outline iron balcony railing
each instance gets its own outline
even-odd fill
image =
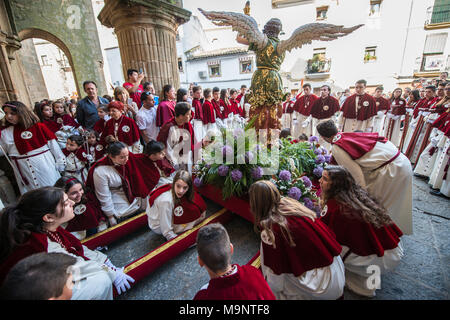
[[[436,24],[445,23],[449,23],[450,21],[450,4],[446,4],[444,5],[440,5],[434,6],[427,8],[427,17],[425,23],[425,25]]]

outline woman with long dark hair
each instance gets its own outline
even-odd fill
[[[55,186],[64,190],[70,200],[74,202],[73,210],[74,210],[75,217],[63,225],[64,229],[72,233],[76,237],[81,240],[107,228],[106,218],[103,214],[98,201],[93,193],[89,193],[85,192],[85,185],[74,176],[66,176],[60,178],[55,184]]]
[[[386,116],[384,136],[390,140],[398,148],[400,143],[401,137],[401,124],[405,117],[406,111],[406,100],[402,98],[402,88],[396,88],[393,92],[390,99],[390,110]]]
[[[276,298],[285,300],[336,299],[342,297],[345,282],[344,267],[340,255],[342,249],[331,230],[321,221],[317,218],[317,214],[292,198],[281,196],[276,186],[270,181],[262,180],[252,184],[249,190],[250,208],[254,218],[254,228],[261,238],[261,269]]]
[[[135,282],[120,269],[116,268],[106,256],[100,252],[91,250],[81,244],[81,242],[61,226],[74,218],[73,203],[62,189],[53,187],[45,187],[24,193],[16,204],[5,208],[0,215],[0,284],[4,280],[9,270],[19,261],[35,253],[46,252],[60,252],[74,256],[77,260],[72,273],[74,282],[72,300],[113,299],[112,284],[116,287],[119,294],[131,286],[128,282]]]
[[[171,240],[179,234],[192,228],[206,218],[206,204],[202,198],[194,189],[191,175],[187,171],[181,170],[176,173],[172,184],[167,184],[153,190],[149,196],[149,204],[147,208],[148,223],[151,230],[158,234],[162,234],[167,240]]]
[[[404,141],[403,145],[402,152],[405,153],[407,149],[413,134],[418,121],[418,117],[414,120],[413,114],[416,106],[421,99],[420,92],[418,89],[413,89],[409,94],[409,99],[406,108],[407,113],[406,117],[408,117],[408,125],[403,129],[408,131],[407,132]]]
[[[18,101],[8,101],[1,107],[5,113],[5,118],[7,127],[1,131],[0,142],[1,149],[9,159],[15,175],[21,195],[27,191],[45,186],[53,185],[60,176],[59,171],[63,171],[65,158],[57,142],[55,134],[47,128],[27,106]]]
[[[321,190],[321,200],[323,208],[321,220],[328,225],[335,234],[337,240],[343,248],[341,254],[346,270],[346,285],[353,291],[363,296],[373,297],[378,286],[370,286],[369,278],[374,271],[368,272],[369,268],[378,268],[379,274],[383,273],[387,270],[392,270],[397,266],[403,255],[403,250],[401,245],[400,238],[403,234],[388,215],[387,210],[378,203],[376,199],[370,196],[366,190],[357,184],[348,170],[340,166],[327,166],[324,170],[320,180]]]

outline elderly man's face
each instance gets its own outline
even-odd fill
[[[92,83],[90,83],[85,85],[84,89],[86,93],[89,97],[95,97],[97,94],[97,87]]]

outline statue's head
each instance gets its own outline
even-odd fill
[[[263,29],[262,32],[268,36],[278,38],[278,36],[282,30],[282,24],[280,19],[276,18],[272,18],[265,24]]]

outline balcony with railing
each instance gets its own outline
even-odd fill
[[[312,59],[308,60],[307,63],[306,78],[313,79],[318,79],[327,78],[330,76],[331,60],[330,58],[325,58],[319,55],[317,56],[316,56]]]
[[[445,4],[443,5],[437,5],[427,8],[427,17],[425,23],[425,29],[431,29],[450,28],[450,4]]]

